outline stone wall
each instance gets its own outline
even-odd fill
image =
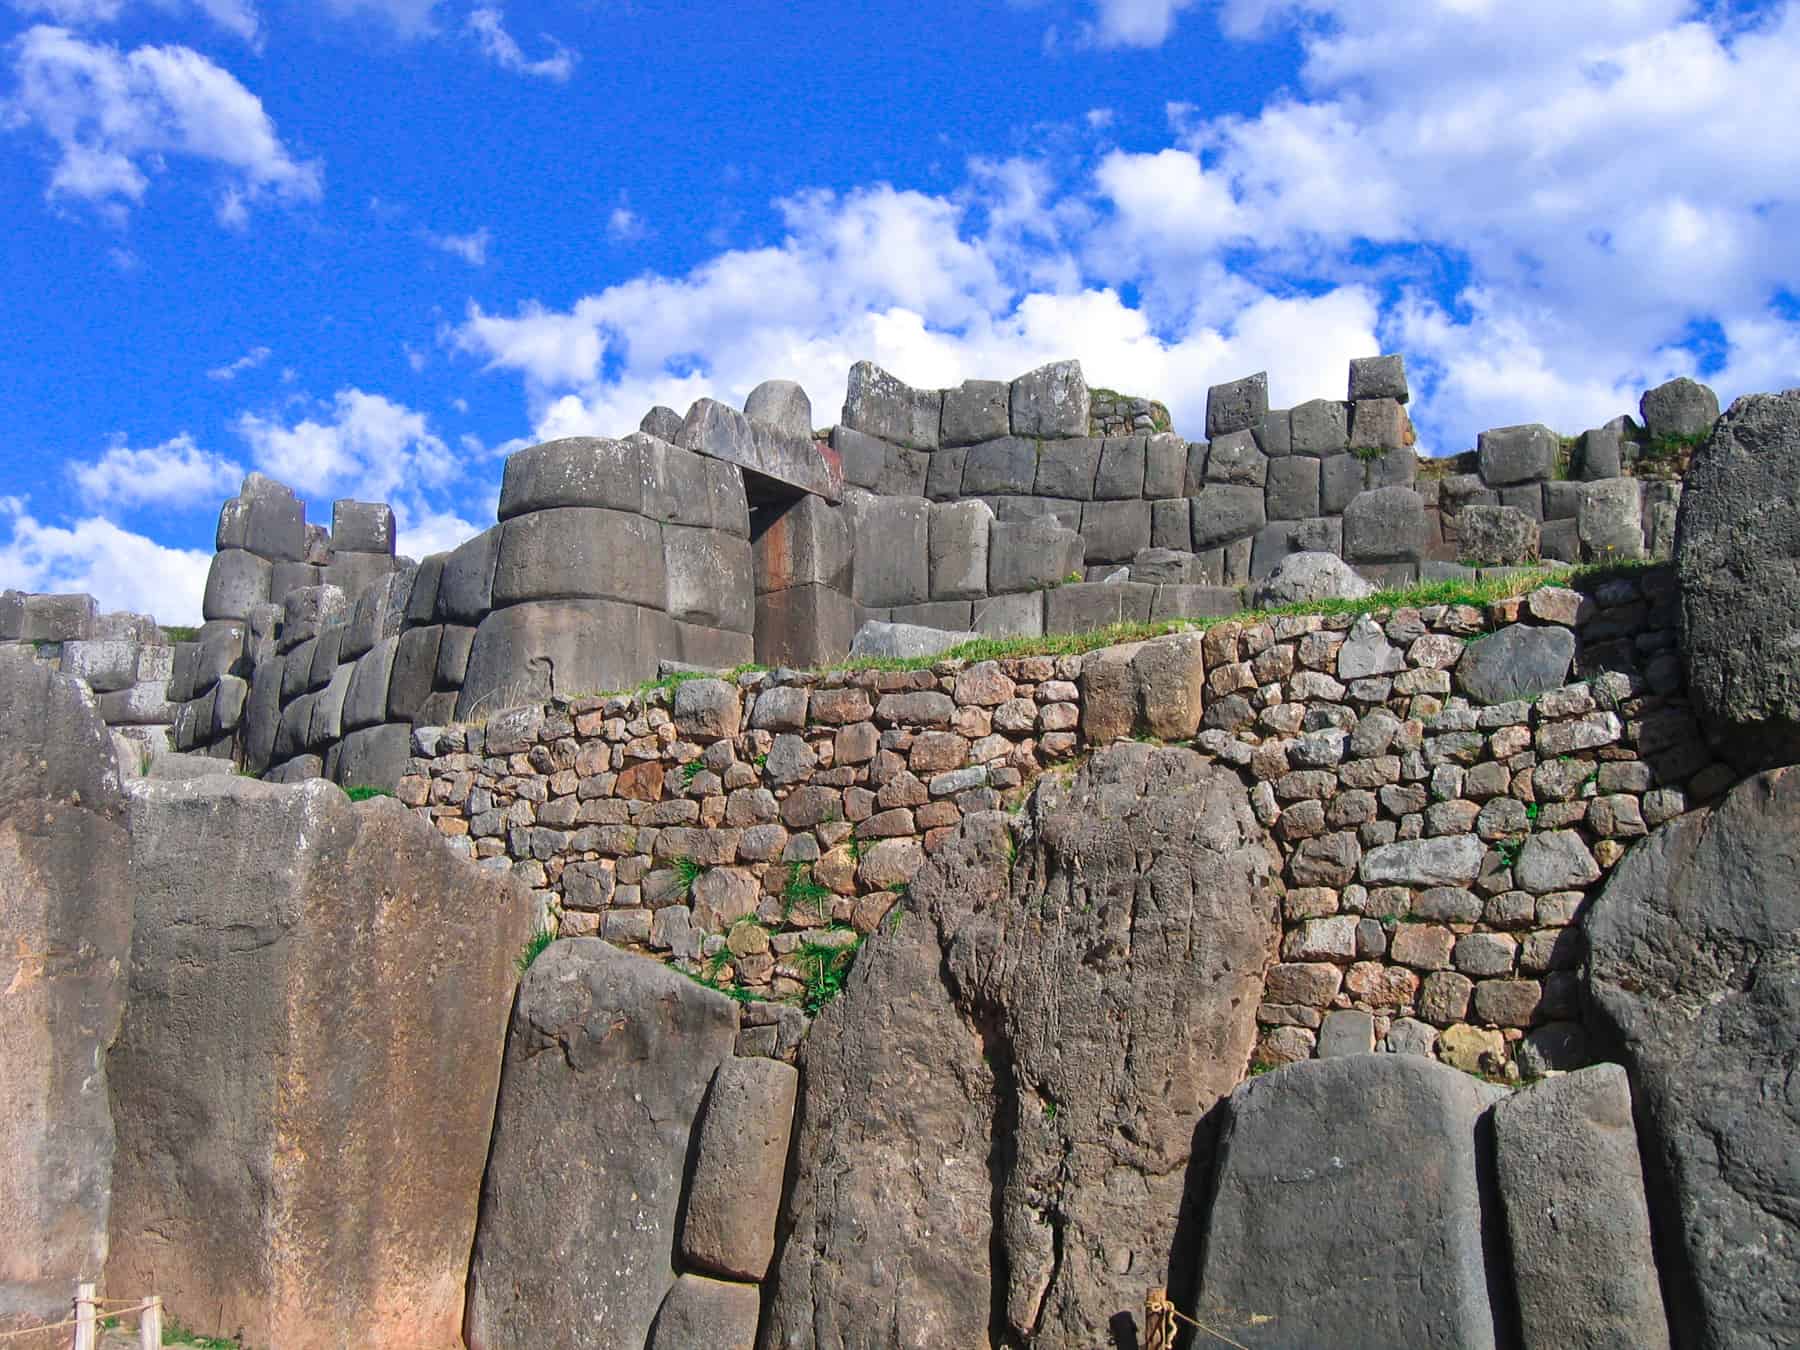
[[[124,612],[99,613],[94,598],[85,594],[29,594],[9,590],[0,594],[0,644],[31,646],[37,658],[84,682],[95,696],[99,716],[120,743],[119,755],[140,759],[172,749],[177,710],[167,697],[176,647],[151,617]]]
[[[1567,445],[1542,425],[1495,429],[1457,461],[1420,461],[1414,452],[1403,361],[1392,355],[1352,362],[1346,399],[1271,411],[1262,374],[1210,390],[1204,441],[1175,435],[1160,404],[1089,390],[1078,362],[1053,363],[1008,382],[970,380],[951,390],[915,390],[866,361],[852,368],[840,425],[816,433],[806,393],[786,380],[759,385],[740,410],[702,398],[683,416],[657,407],[623,439],[574,438],[533,446],[507,460],[496,526],[420,564],[394,555],[395,515],[384,503],[335,502],[331,531],[306,523],[305,505],[285,486],[254,473],[222,511],[199,634],[176,650],[158,717],[172,723],[175,747],[230,758],[252,773],[391,787],[405,762],[409,730],[518,703],[626,689],[671,667],[816,666],[842,658],[869,621],[1002,637],[1082,631],[1114,624],[1226,615],[1245,607],[1284,559],[1298,552],[1338,554],[1369,582],[1395,586],[1545,558],[1586,561],[1667,556],[1680,480],[1638,474],[1650,454],[1710,427],[1717,403],[1703,387],[1680,381],[1644,396],[1644,428],[1624,417]]]
[[[807,976],[796,954],[874,931],[923,862],[968,813],[1017,807],[1037,776],[1122,736],[1188,743],[1237,771],[1282,855],[1281,958],[1270,972],[1258,1056],[1269,1064],[1371,1044],[1436,1052],[1462,1067],[1507,1072],[1581,1060],[1577,915],[1632,839],[1730,785],[1732,771],[1712,761],[1683,695],[1670,573],[1654,567],[1575,590],[1551,586],[1480,609],[1456,606],[1238,622],[1078,656],[940,663],[929,670],[752,673],[644,693],[506,710],[480,726],[419,730],[399,795],[472,855],[524,877],[567,934],[598,934],[762,997],[794,997]]]

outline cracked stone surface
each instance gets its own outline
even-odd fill
[[[1126,742],[1099,754],[1070,780],[1044,782],[1028,807],[1012,867],[1007,817],[975,816],[916,879],[901,927],[870,940],[845,995],[818,1019],[804,1049],[794,1183],[767,1344],[792,1347],[832,1344],[1087,1347],[1110,1343],[1140,1316],[1145,1288],[1190,1280],[1199,1236],[1197,1200],[1211,1165],[1209,1114],[1242,1076],[1256,1036],[1254,1013],[1278,935],[1271,853],[1237,776],[1188,751]]]

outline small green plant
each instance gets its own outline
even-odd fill
[[[1356,458],[1366,464],[1371,463],[1383,457],[1386,451],[1383,447],[1375,446],[1352,447],[1352,452]]]
[[[1078,570],[1071,570],[1062,580],[1068,584],[1076,584],[1083,582],[1083,574]]]
[[[890,935],[896,935],[902,930],[905,914],[904,900],[905,890],[896,886],[896,893],[902,897],[902,901],[893,905],[887,917],[887,930]]]
[[[516,962],[520,976],[524,975],[536,960],[539,954],[555,940],[557,935],[554,926],[547,926],[536,931],[527,942]]]
[[[345,793],[351,802],[362,802],[378,797],[392,797],[396,795],[389,789],[373,786],[352,786],[345,789]]]
[[[198,639],[199,629],[195,627],[172,625],[161,625],[161,631],[170,644],[191,643]]]
[[[760,771],[766,767],[768,756],[766,751],[755,756],[752,761],[755,768]]]
[[[1501,862],[1503,867],[1510,869],[1516,865],[1522,845],[1524,840],[1517,838],[1498,841],[1493,847]]]
[[[679,886],[679,892],[682,896],[691,898],[695,884],[707,869],[691,857],[683,855],[671,859],[671,866],[676,875]]]
[[[816,1014],[842,992],[861,944],[860,940],[854,943],[842,946],[808,942],[802,945],[797,955],[796,964],[802,973],[804,985],[801,1001],[804,1010],[810,1015]]]
[[[1540,812],[1540,806],[1537,802],[1527,803],[1525,810],[1525,814],[1528,821],[1534,822],[1538,819]]]
[[[802,862],[790,863],[787,881],[782,892],[781,920],[785,924],[790,922],[795,907],[803,906],[817,913],[822,912],[834,893],[813,878],[810,865]]]
[[[1047,1121],[1053,1121],[1057,1118],[1058,1112],[1058,1104],[1052,1100],[1047,1100],[1043,1103],[1042,1110],[1043,1115]]]
[[[188,1330],[172,1319],[165,1319],[162,1340],[164,1346],[186,1347],[190,1350],[241,1350],[241,1342],[234,1339],[207,1337]]]
[[[704,765],[698,758],[683,764],[680,771],[684,789],[692,786],[693,782],[704,770]]]

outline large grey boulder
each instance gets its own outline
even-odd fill
[[[773,1059],[731,1057],[721,1063],[709,1089],[696,1143],[694,1168],[687,1195],[680,1250],[697,1267],[733,1280],[762,1281],[774,1254],[777,1216],[782,1194],[798,1080],[795,1068]]]
[[[504,526],[493,581],[493,603],[503,606],[525,600],[606,599],[659,608],[665,606],[666,578],[661,526],[637,514],[597,508],[564,507],[529,512],[509,519]]]
[[[392,508],[386,503],[341,499],[333,503],[331,548],[334,553],[347,552],[392,555],[394,551],[396,524]]]
[[[1479,434],[1477,447],[1480,478],[1490,488],[1550,479],[1554,472],[1559,442],[1554,432],[1539,423],[1488,430]]]
[[[124,804],[113,744],[87,689],[17,647],[0,648],[0,1028],[0,1290],[0,1330],[63,1320],[75,1282],[100,1279],[105,1256],[115,1137],[108,1097],[107,1051],[116,1035],[123,1007],[132,910]]]
[[[1334,554],[1322,552],[1299,552],[1283,558],[1254,590],[1254,603],[1260,607],[1313,602],[1330,599],[1359,599],[1374,594],[1376,588]]]
[[[1018,522],[995,521],[990,527],[988,589],[993,596],[1039,590],[1065,582],[1072,575],[1079,577],[1085,551],[1081,535],[1048,517]]]
[[[849,656],[894,659],[910,659],[935,656],[976,638],[977,634],[967,631],[955,631],[910,624],[870,620],[861,625],[850,644]]]
[[[929,533],[930,595],[932,600],[971,600],[983,598],[987,595],[989,560],[989,537],[995,514],[985,502],[975,500],[934,504],[929,511]]]
[[[1208,440],[1238,431],[1255,430],[1262,426],[1269,409],[1266,371],[1236,381],[1211,387],[1208,392],[1205,431]]]
[[[269,602],[271,567],[266,560],[244,549],[228,549],[216,553],[210,565],[203,600],[203,617],[208,620],[245,619],[255,605]]]
[[[1645,433],[1653,441],[1669,438],[1691,438],[1706,435],[1720,416],[1718,397],[1712,389],[1689,378],[1681,377],[1645,392],[1640,398],[1640,413]]]
[[[1250,1080],[1231,1095],[1221,1140],[1214,1198],[1201,1273],[1198,1319],[1246,1347],[1493,1347],[1497,1337],[1486,1277],[1475,1142],[1477,1118],[1503,1091],[1419,1055],[1360,1055],[1300,1062]]]
[[[215,549],[245,549],[271,561],[300,562],[306,555],[304,507],[289,487],[254,471],[245,477],[237,496],[225,502],[220,514]]]
[[[1470,504],[1457,515],[1458,558],[1472,565],[1519,565],[1538,562],[1540,552],[1541,525],[1519,507]]]
[[[1405,404],[1410,399],[1403,355],[1393,354],[1362,358],[1353,358],[1349,364],[1349,400],[1389,399]]]
[[[1587,561],[1608,562],[1637,560],[1646,556],[1643,532],[1643,483],[1638,478],[1610,478],[1587,483],[1582,486],[1577,515],[1578,536]]]
[[[525,513],[561,507],[593,507],[638,513],[643,511],[646,474],[643,442],[581,437],[546,442],[514,453],[505,463],[498,512],[501,522]]]
[[[930,593],[929,546],[931,504],[922,497],[879,497],[857,490],[848,494],[846,509],[854,549],[853,594],[860,603],[873,609],[926,603]]]
[[[1423,557],[1429,538],[1429,527],[1422,499],[1416,491],[1406,486],[1389,486],[1359,493],[1344,509],[1343,541],[1345,557],[1354,562],[1392,562],[1415,561]]]
[[[752,421],[769,425],[785,435],[810,439],[813,431],[810,399],[799,384],[791,380],[773,379],[759,384],[746,398],[744,413]]]
[[[900,445],[923,450],[935,449],[938,445],[943,402],[941,391],[915,389],[870,361],[855,362],[849,373],[842,417],[843,425]]]
[[[1561,626],[1513,624],[1467,644],[1453,672],[1458,688],[1480,704],[1497,704],[1528,698],[1562,686],[1566,682],[1576,653],[1574,632]]]
[[[1753,395],[1735,401],[1709,441],[1695,453],[1678,509],[1675,567],[1681,597],[1680,636],[1689,692],[1712,738],[1743,769],[1800,761],[1800,390],[1780,395]]]
[[[1090,395],[1078,360],[1050,363],[1012,381],[1010,393],[1010,424],[1013,436],[1043,438],[1085,437],[1089,429]]]
[[[108,1066],[119,1140],[106,1283],[111,1290],[156,1290],[181,1325],[209,1336],[242,1335],[248,1344],[319,1347],[347,1344],[419,1347],[455,1345],[518,955],[536,916],[524,885],[459,856],[428,822],[389,798],[353,805],[335,786],[315,781],[294,788],[225,776],[133,785],[130,798],[131,878],[136,895],[127,1012]]]
[[[958,447],[1007,436],[1010,430],[1010,389],[1008,383],[997,381],[968,380],[956,388],[943,391],[940,444],[945,447]]]
[[[1675,818],[1635,845],[1616,868],[1587,916],[1589,995],[1597,1026],[1632,1073],[1653,1216],[1663,1235],[1664,1274],[1677,1344],[1770,1347],[1790,1343],[1800,1322],[1800,1102],[1796,1102],[1794,1055],[1800,1032],[1800,767],[1762,773],[1735,786],[1718,805]]]
[[[1040,780],[1009,867],[1013,842],[1005,815],[974,815],[915,879],[902,923],[866,942],[844,995],[816,1020],[801,1053],[802,1093],[785,1245],[763,1343],[776,1347],[1029,1344],[1069,1348],[1111,1344],[1141,1316],[1145,1291],[1193,1259],[1177,1228],[1205,1185],[1206,1115],[1241,1076],[1255,1039],[1254,1010],[1278,934],[1273,904],[1263,895],[1272,863],[1237,776],[1190,751],[1127,742],[1100,752],[1069,782]]]
[[[1564,1345],[1654,1349],[1670,1344],[1658,1279],[1627,1076],[1618,1064],[1604,1064],[1548,1079],[1497,1103],[1493,1115],[1496,1173],[1503,1202],[1523,1343],[1530,1346]]]
[[[466,1332],[470,1350],[579,1344],[642,1346],[672,1285],[682,1188],[695,1126],[709,1082],[736,1045],[737,1005],[668,966],[620,951],[595,938],[571,938],[547,946],[525,974],[507,1043],[505,1065],[470,1274]]]
[[[455,714],[459,720],[522,703],[626,689],[656,676],[658,657],[675,649],[671,622],[663,612],[605,600],[591,599],[524,602],[491,611],[479,624],[471,645]]]
[[[747,635],[752,631],[754,616],[754,586],[751,543],[721,530],[666,524],[661,528],[665,597],[661,605],[674,619]]]
[[[1191,533],[1193,549],[1198,552],[1253,535],[1267,523],[1265,492],[1259,487],[1227,484],[1208,484],[1191,501]]]

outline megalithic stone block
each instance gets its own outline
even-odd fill
[[[1219,1154],[1216,1191],[1200,1274],[1199,1320],[1249,1347],[1426,1345],[1488,1350],[1495,1345],[1494,1312],[1489,1303],[1475,1147],[1477,1118],[1504,1092],[1420,1056],[1380,1054],[1303,1061],[1251,1079],[1230,1096]]]
[[[737,465],[670,444],[646,441],[641,447],[647,476],[643,513],[656,521],[721,530],[741,538],[749,537],[749,517],[743,470]],[[629,442],[646,439],[634,435],[625,439]]]
[[[1266,371],[1236,381],[1212,387],[1208,393],[1205,432],[1209,440],[1238,431],[1254,430],[1261,425],[1269,409]]]
[[[987,504],[977,500],[932,505],[929,518],[930,593],[932,600],[974,600],[987,594],[989,535],[994,516]]]
[[[270,563],[244,549],[231,549],[216,553],[210,566],[203,601],[204,619],[245,619],[253,606],[269,601],[271,577]]]
[[[342,499],[334,502],[331,546],[334,553],[353,552],[393,555],[395,543],[395,517],[390,505],[382,503]]]
[[[996,521],[990,528],[989,559],[989,593],[995,595],[1041,590],[1064,583],[1071,574],[1078,574],[1084,562],[1084,545],[1081,535],[1048,518],[1015,522]]]
[[[443,628],[434,625],[408,629],[398,639],[387,691],[387,720],[412,723],[432,691]]]
[[[284,787],[230,775],[133,789],[131,860],[137,903],[126,1020],[109,1062],[123,1163],[115,1169],[108,1288],[158,1291],[169,1314],[191,1330],[302,1350],[344,1344],[429,1348],[458,1343],[464,1288],[518,955],[537,916],[524,886],[458,856],[427,822],[386,798],[354,805],[326,782]]]
[[[446,558],[440,575],[435,617],[443,622],[471,626],[478,624],[493,606],[493,583],[503,526],[496,525],[460,545]]]
[[[1485,430],[1478,437],[1479,472],[1484,483],[1491,487],[1501,487],[1523,482],[1547,480],[1553,476],[1559,442],[1554,432],[1540,423]]]
[[[1005,382],[972,380],[943,392],[939,443],[941,447],[960,447],[1005,436],[1010,432],[1010,388]]]
[[[547,442],[517,452],[506,460],[497,516],[502,522],[526,513],[560,507],[594,507],[638,513],[644,510],[646,472],[644,443],[640,441],[576,437]]]
[[[758,595],[754,642],[755,660],[763,665],[805,668],[841,659],[848,653],[858,626],[858,607],[847,593],[819,583],[806,583]]]
[[[802,497],[764,527],[753,543],[755,586],[758,595],[799,585],[820,584],[848,593],[851,587],[852,552],[849,523],[843,510],[811,495]]]
[[[666,579],[661,530],[657,523],[639,515],[596,508],[554,508],[512,517],[504,526],[494,578],[494,601],[499,607],[527,600],[606,599],[661,609],[665,603]]]
[[[915,389],[871,362],[861,361],[851,367],[842,414],[842,425],[900,445],[930,451],[938,447],[944,397],[940,391]]]
[[[759,384],[746,398],[744,413],[751,421],[764,423],[790,437],[812,439],[812,413],[810,399],[799,384],[791,380],[773,379]]]
[[[258,663],[251,681],[248,701],[245,707],[241,736],[244,767],[252,775],[261,775],[272,762],[281,713],[281,694],[287,663],[286,656],[274,655]]]
[[[750,633],[754,617],[754,570],[750,542],[720,530],[666,524],[661,529],[666,591],[662,606],[674,620],[733,632]]]
[[[596,598],[529,601],[492,611],[476,629],[457,705],[457,717],[462,720],[518,704],[624,689],[656,676],[658,658],[675,647],[671,622],[663,612]]]
[[[737,410],[711,399],[700,399],[690,408],[676,442],[679,446],[737,466],[744,471],[778,483],[785,492],[811,492],[833,501],[841,500],[843,489],[842,473],[820,451],[813,439],[786,435],[766,424],[752,422]]]
[[[851,540],[854,551],[853,577],[855,598],[865,606],[884,607],[924,603],[929,597],[929,503],[923,498],[880,497],[853,490],[847,497],[846,507],[851,521]]]
[[[123,1012],[133,902],[125,811],[114,747],[91,696],[78,683],[17,647],[0,649],[0,834],[0,1073],[0,1135],[6,1154],[0,1185],[0,1330],[64,1321],[75,1282],[101,1280],[115,1151],[107,1056]]]
[[[1409,394],[1403,356],[1395,354],[1351,359],[1349,373],[1349,399],[1353,402],[1372,399],[1390,399],[1402,404],[1408,402]]]
[[[688,1189],[681,1247],[687,1259],[705,1271],[733,1279],[759,1281],[765,1277],[774,1254],[777,1212],[780,1205],[798,1083],[797,1070],[774,1059],[733,1057],[722,1060],[710,1084],[698,1133],[695,1167]]]
[[[525,974],[511,1031],[470,1276],[466,1333],[471,1350],[583,1344],[642,1346],[676,1277],[672,1264],[679,1236],[677,1224],[692,1138],[708,1085],[735,1045],[739,1018],[733,1003],[667,966],[616,949],[596,938],[571,938],[550,944]],[[568,1278],[570,1264],[585,1272],[580,1280]],[[559,1044],[568,1052],[542,1053],[544,1046]]]
[[[1070,360],[1048,364],[1019,377],[1012,382],[1010,397],[1011,429],[1014,436],[1041,438],[1085,437],[1089,429],[1091,398],[1079,361]]]

